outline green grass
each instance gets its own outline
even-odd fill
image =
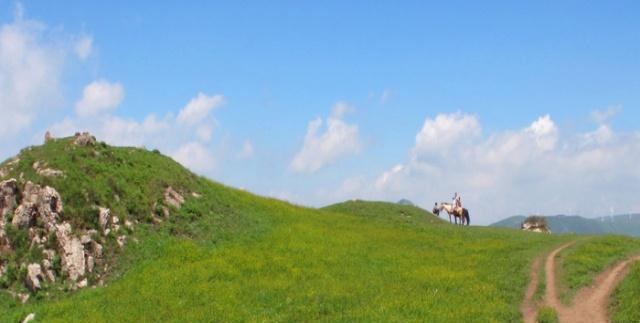
[[[52,303],[34,304],[11,318],[19,317],[28,312],[35,312],[45,322],[84,322],[88,316],[95,322],[393,322],[511,322],[520,320],[518,308],[527,279],[529,259],[551,245],[561,241],[546,236],[485,228],[462,229],[447,225],[414,227],[373,223],[365,218],[293,207],[272,201],[272,213],[264,213],[268,217],[274,217],[273,227],[266,233],[247,238],[238,237],[213,248],[186,240],[169,238],[161,243],[162,255],[136,264],[118,280],[104,288],[83,291],[71,297]]]
[[[540,263],[540,265],[538,271],[538,282],[534,296],[534,300],[538,301],[542,301],[544,299],[546,291],[546,274],[544,258],[541,258]]]
[[[556,311],[553,309],[548,307],[544,307],[539,311],[537,321],[539,323],[558,323],[559,321]]]
[[[92,205],[108,206],[119,216],[140,222],[123,252],[112,254],[113,268],[104,287],[83,290],[68,294],[52,289],[50,297],[37,297],[24,306],[18,305],[12,298],[0,292],[0,322],[19,322],[29,313],[37,313],[37,322],[404,322],[521,322],[519,307],[528,281],[532,259],[575,237],[537,234],[505,229],[477,227],[456,227],[419,208],[388,203],[355,201],[338,204],[320,210],[294,206],[284,202],[260,197],[195,176],[169,158],[141,149],[107,147],[75,147],[67,140],[60,140],[23,151],[20,162],[9,175],[53,186],[61,193],[65,205],[64,218],[79,227],[94,228],[96,212]],[[187,202],[159,224],[152,222],[153,216],[162,216],[155,205],[162,202],[162,192],[169,185],[186,194]],[[48,167],[65,171],[65,178],[40,178],[31,167],[35,160],[47,162]],[[191,191],[201,194],[200,198],[190,196]]]
[[[602,236],[578,240],[575,245],[567,249],[560,254],[559,279],[562,302],[568,303],[580,288],[590,285],[598,274],[608,267],[634,254],[640,253],[640,239],[620,236]]]
[[[400,224],[416,225],[433,224],[443,224],[446,222],[430,212],[414,206],[397,204],[384,202],[375,202],[356,200],[336,204],[323,208],[323,210],[334,212],[354,215],[367,218],[366,219],[380,223],[393,224],[391,223]]]
[[[638,296],[640,292],[640,263],[636,263],[632,268],[629,274],[617,288],[611,300],[610,312],[613,323],[640,323],[640,299]]]

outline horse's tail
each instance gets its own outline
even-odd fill
[[[463,215],[466,220],[467,224],[467,226],[470,224],[470,220],[469,213],[467,209],[463,209]]]

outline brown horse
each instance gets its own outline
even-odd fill
[[[464,225],[466,221],[467,227],[470,223],[469,211],[465,208],[455,208],[451,203],[441,202],[439,206],[437,202],[435,205],[432,212],[438,216],[442,210],[446,211],[449,216],[450,222],[451,224],[451,216],[454,215],[454,219],[456,226],[458,223],[458,218],[460,218],[460,225]]]

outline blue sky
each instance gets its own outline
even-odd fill
[[[480,224],[517,213],[577,213],[591,215],[640,211],[640,202],[628,191],[638,191],[639,166],[612,161],[603,156],[632,156],[631,162],[639,159],[640,81],[640,6],[636,1],[490,2],[342,2],[168,2],[0,1],[4,55],[0,60],[0,105],[4,115],[27,120],[19,125],[5,120],[0,157],[9,158],[25,145],[39,142],[47,128],[59,136],[78,128],[88,129],[112,143],[157,147],[196,171],[226,184],[316,207],[349,198],[395,200],[405,196],[426,207],[460,191]],[[30,53],[40,53],[34,61],[53,71],[31,83],[26,100],[16,100],[15,87],[33,62],[22,59]],[[193,101],[194,121],[179,116],[188,106]],[[491,151],[509,154],[498,162],[488,157]],[[78,106],[82,99],[91,111],[80,116]],[[9,51],[20,39],[26,44],[20,51]],[[551,171],[568,167],[563,177]],[[319,128],[313,133],[310,126],[319,118]],[[157,125],[144,124],[152,114]],[[527,161],[511,159],[517,154]]]

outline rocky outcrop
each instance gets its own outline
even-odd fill
[[[525,231],[535,232],[542,233],[551,233],[551,230],[545,217],[539,216],[530,216],[524,220],[520,228]]]
[[[27,275],[25,281],[26,286],[32,293],[36,293],[37,291],[41,289],[41,284],[40,282],[44,279],[42,271],[40,264],[34,263],[27,266]]]
[[[5,226],[7,221],[7,217],[14,209],[16,205],[18,194],[18,188],[17,181],[13,179],[0,182],[0,248],[10,245],[6,235]]]
[[[164,199],[166,204],[170,206],[172,206],[176,208],[180,208],[185,201],[184,197],[176,191],[170,186],[166,188],[164,195]]]
[[[58,219],[60,213],[63,209],[61,198],[58,192],[54,189],[48,186],[43,188],[31,182],[27,182],[24,187],[22,194],[22,202],[15,211],[12,223],[16,228],[26,229],[33,225],[38,218],[41,220],[47,230],[51,231]]]
[[[68,274],[70,280],[75,282],[81,277],[85,275],[85,254],[83,245],[79,239],[71,235],[71,225],[65,222],[56,226],[56,232],[55,232],[59,247],[61,250],[62,269]]]
[[[52,135],[50,131],[45,132],[44,141],[45,145],[47,143],[55,140],[54,136]]]
[[[89,286],[89,276],[99,279],[107,269],[103,244],[110,232],[120,232],[115,240],[117,246],[123,247],[127,240],[126,233],[133,231],[133,222],[123,221],[107,208],[98,207],[98,230],[92,229],[75,230],[70,222],[62,220],[63,204],[60,194],[52,187],[38,185],[28,181],[22,186],[19,180],[12,179],[0,182],[0,251],[13,252],[12,243],[4,230],[8,224],[18,230],[25,230],[30,255],[34,255],[33,250],[41,249],[42,260],[28,264],[18,261],[15,265],[26,270],[23,283],[34,294],[43,288],[43,282],[70,282],[73,289]],[[7,264],[0,260],[0,277],[4,276]],[[121,222],[126,226],[128,230],[121,230]],[[24,242],[20,248],[26,248]]]
[[[96,138],[89,133],[90,132],[85,132],[81,133],[77,132],[74,137],[74,141],[72,142],[76,145],[81,146],[92,146],[96,144]]]
[[[18,195],[18,188],[17,181],[14,179],[4,181],[0,182],[0,222],[4,222],[1,220],[6,217],[7,214],[13,210],[16,205],[16,199]]]
[[[46,177],[61,177],[65,175],[62,171],[50,168],[48,168],[46,164],[38,161],[37,161],[33,163],[32,168],[35,170],[38,175]]]
[[[104,234],[106,231],[108,229],[109,221],[111,218],[111,213],[110,209],[101,207],[99,207],[98,221],[100,228]]]

